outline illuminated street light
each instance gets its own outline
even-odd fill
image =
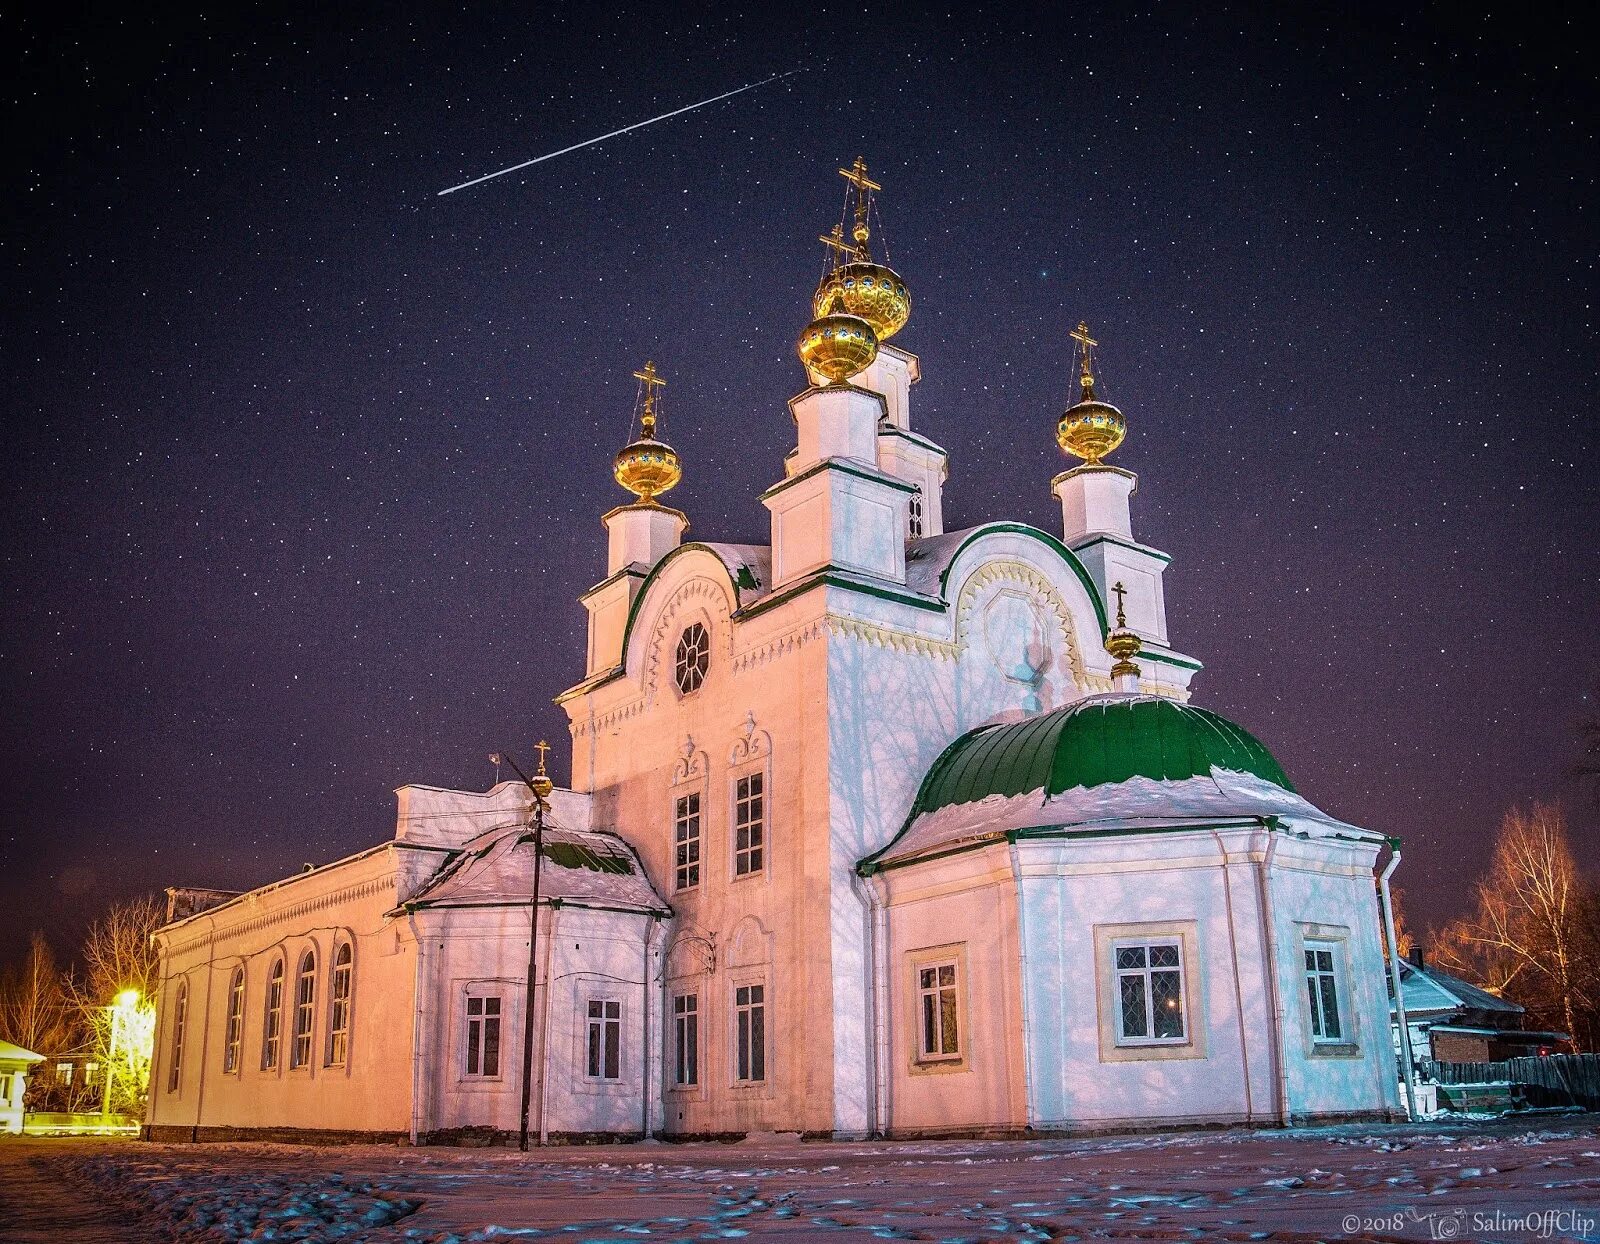
[[[110,1042],[104,1070],[103,1101],[102,1114],[109,1118],[119,1032],[125,1023],[129,1026],[131,1035],[132,1020],[140,1001],[141,995],[137,989],[127,989],[117,994],[114,1004],[105,1008],[111,1015]]]

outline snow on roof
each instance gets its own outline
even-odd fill
[[[0,1062],[21,1062],[32,1063],[45,1061],[45,1056],[4,1040],[0,1040]]]
[[[1510,1000],[1488,992],[1457,977],[1430,966],[1420,967],[1406,960],[1401,965],[1401,979],[1408,1015],[1432,1011],[1454,1011],[1462,1009],[1503,1014],[1522,1014],[1526,1009]]]
[[[923,595],[936,598],[940,596],[940,578],[963,543],[980,528],[974,527],[914,540],[908,543],[906,555],[906,584],[909,589]]]
[[[637,853],[621,836],[607,831],[588,831],[548,823],[544,832],[539,900],[671,915],[671,911],[652,888]],[[530,832],[521,827],[491,829],[463,845],[462,853],[451,858],[403,904],[408,908],[526,905],[533,892],[534,853]]]
[[[1012,796],[995,795],[973,802],[945,806],[917,817],[900,837],[871,862],[880,865],[1019,830],[1060,828],[1103,833],[1236,818],[1273,816],[1312,824],[1326,831],[1371,839],[1377,835],[1331,818],[1302,797],[1256,775],[1213,769],[1209,775],[1161,781],[1140,777],[1092,788],[1076,787],[1046,799],[1040,790]]]
[[[772,577],[771,571],[772,555],[770,546],[751,545],[704,541],[697,542],[713,552],[722,560],[737,588],[740,607],[747,606],[770,592]]]

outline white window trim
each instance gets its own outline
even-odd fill
[[[1181,937],[1174,935],[1155,935],[1147,937],[1121,938],[1111,942],[1112,968],[1117,988],[1117,1042],[1120,1046],[1177,1045],[1187,1044],[1191,1018],[1186,997],[1189,968]],[[1175,969],[1172,965],[1154,966],[1148,962],[1149,950],[1160,947],[1174,949],[1178,957],[1177,969],[1180,986],[1180,1017],[1181,1033],[1176,1036],[1154,1036],[1156,1013],[1152,976],[1157,971],[1169,973]],[[1121,1004],[1121,985],[1123,977],[1141,977],[1144,982],[1144,998],[1147,1035],[1129,1035],[1123,1027],[1124,1017]],[[1123,968],[1115,961],[1123,949],[1138,949],[1146,952],[1146,964],[1141,968]]]
[[[731,882],[744,882],[766,878],[770,873],[772,808],[770,767],[764,760],[729,774],[729,877]],[[742,873],[738,872],[739,856],[738,840],[739,824],[739,784],[757,776],[761,782],[761,866]]]
[[[1092,930],[1098,1010],[1099,1054],[1100,1062],[1116,1062],[1202,1058],[1206,1056],[1204,992],[1204,965],[1198,952],[1198,936],[1196,920],[1169,921],[1098,925]],[[1121,999],[1119,978],[1115,965],[1115,946],[1177,941],[1180,948],[1185,1033],[1183,1038],[1123,1038],[1121,1024]]]
[[[263,1007],[262,1018],[260,1067],[263,1072],[281,1076],[285,1063],[285,1004],[292,978],[286,953],[277,949],[269,962],[262,994]],[[275,1043],[272,1061],[268,1063],[268,1021],[276,1011],[277,1031],[272,1039]],[[278,987],[277,1007],[273,1008],[269,1003],[275,979]]]
[[[971,1066],[972,1041],[968,953],[968,944],[963,942],[919,948],[905,952],[903,980],[905,1004],[903,1010],[910,1040],[907,1052],[907,1069],[912,1074],[936,1074],[968,1071]],[[926,1054],[922,1047],[923,1031],[921,971],[942,965],[952,965],[955,970],[957,1050],[956,1054]]]
[[[242,1076],[246,1046],[245,1037],[248,1016],[249,974],[244,964],[240,962],[228,974],[229,990],[225,1007],[223,1026],[223,1074],[237,1077]],[[237,1041],[230,1040],[235,992],[232,986],[236,975],[241,986],[238,994]],[[232,1066],[227,1065],[232,1057]]]
[[[292,1074],[312,1075],[318,1062],[318,995],[324,962],[320,947],[313,944],[301,949],[294,957],[294,967],[286,1012],[290,1022],[287,1027],[286,1069]],[[306,1004],[300,1002],[301,984],[304,975],[304,963],[308,953],[312,959],[310,998]],[[309,1020],[305,1031],[306,1051],[303,1060],[298,1057],[300,1029],[299,1025],[303,1005]]]
[[[745,1094],[766,1094],[772,1091],[774,1066],[774,998],[770,980],[765,972],[749,972],[729,975],[727,979],[728,1017],[728,1082],[734,1091]],[[752,987],[762,987],[762,1037],[761,1050],[763,1079],[739,1079],[739,1020],[738,989]]]
[[[673,894],[698,890],[705,880],[707,863],[706,859],[708,802],[705,796],[705,786],[702,781],[672,787],[670,794],[670,841]],[[679,886],[678,839],[680,802],[692,799],[697,800],[697,832],[694,840],[699,848],[693,865],[696,869],[693,881]]]
[[[326,1005],[327,1015],[324,1043],[324,1067],[349,1073],[353,1044],[355,985],[355,966],[354,939],[347,934],[335,941],[329,960],[328,984]],[[335,1062],[333,1056],[333,1044],[336,1033],[334,1026],[335,984],[340,968],[338,960],[340,952],[347,949],[349,953],[349,960],[345,966],[346,976],[346,991],[344,999],[344,1056]]]
[[[512,983],[495,980],[462,982],[458,986],[459,1010],[455,1028],[459,1043],[454,1052],[455,1082],[458,1088],[465,1090],[482,1087],[496,1088],[507,1080],[507,1069],[511,1056],[512,1029],[508,1019],[515,1010]],[[473,1018],[468,1013],[469,1000],[475,998],[494,998],[500,1002],[498,1068],[495,1074],[471,1073],[467,1070],[470,1045],[470,1024]]]
[[[1351,973],[1351,931],[1348,927],[1306,922],[1298,925],[1299,937],[1295,939],[1294,980],[1305,1036],[1304,1050],[1308,1057],[1322,1058],[1359,1057],[1362,1051],[1361,1033]],[[1333,951],[1333,974],[1342,1035],[1336,1039],[1314,1036],[1310,1002],[1306,989],[1305,952],[1316,947]]]
[[[707,1031],[704,1000],[707,995],[698,982],[692,982],[683,987],[673,988],[669,985],[668,1002],[668,1031],[667,1035],[669,1050],[667,1073],[664,1078],[668,1092],[686,1096],[699,1094],[704,1084],[706,1037]],[[692,1064],[695,1078],[691,1081],[678,1081],[677,1074],[681,1051],[678,1022],[679,1018],[678,1001],[685,998],[695,998],[694,1012],[696,1037],[695,1046],[695,1058]]]
[[[672,679],[674,689],[679,699],[684,699],[697,694],[703,690],[711,671],[712,640],[713,628],[707,618],[693,617],[683,622],[673,642],[671,659]],[[701,628],[704,640],[704,664],[695,687],[685,690],[681,684],[679,677],[679,653],[688,636],[690,630],[697,626]]]
[[[589,989],[580,993],[580,1017],[583,1033],[583,1056],[580,1068],[581,1076],[593,1085],[611,1086],[623,1083],[628,1079],[627,1033],[628,1009],[624,1000],[617,994]],[[605,1030],[613,1021],[617,1027],[617,1075],[605,1076]],[[600,1031],[600,1072],[592,1074],[589,1069],[589,1052],[597,1023]],[[590,1008],[597,1004],[603,1009],[599,1017],[590,1014]],[[607,1007],[615,1007],[618,1013],[614,1017],[606,1014]]]

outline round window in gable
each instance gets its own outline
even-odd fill
[[[703,623],[696,622],[684,629],[677,646],[675,664],[675,679],[677,687],[681,694],[689,694],[699,689],[703,682],[708,668],[709,656],[709,635]]]

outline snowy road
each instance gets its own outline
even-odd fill
[[[1292,1132],[1231,1132],[1067,1141],[864,1144],[769,1142],[731,1145],[641,1145],[554,1150],[522,1156],[514,1151],[263,1145],[159,1146],[123,1142],[65,1143],[46,1160],[101,1202],[133,1208],[181,1241],[289,1240],[432,1244],[529,1239],[573,1241],[709,1240],[870,1241],[1266,1240],[1271,1241],[1600,1239],[1600,1117],[1588,1116],[1413,1127],[1345,1127]],[[11,1167],[0,1144],[0,1176]]]

